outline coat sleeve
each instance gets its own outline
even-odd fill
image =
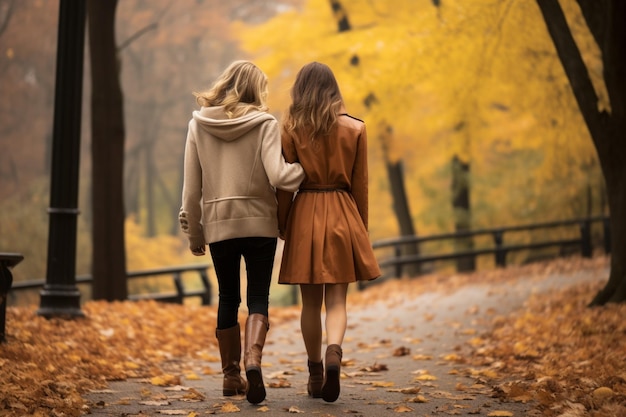
[[[278,217],[279,229],[281,236],[284,236],[287,226],[287,222],[293,199],[294,193],[291,192],[280,190],[277,190],[278,210]],[[297,153],[291,136],[284,133],[281,135],[282,150],[285,160],[290,163],[294,163],[298,161]]]
[[[367,136],[365,124],[364,123],[357,140],[357,145],[355,162],[352,173],[351,191],[356,203],[357,207],[366,230],[368,229],[368,171],[367,148]]]
[[[179,214],[179,223],[182,231],[188,236],[190,249],[205,246],[205,241],[202,223],[202,170],[198,155],[196,142],[192,127],[193,120],[189,125],[185,147],[182,200],[182,205]]]
[[[267,175],[271,185],[276,188],[292,192],[297,190],[304,177],[304,171],[299,163],[290,163],[286,162],[281,149],[281,139],[277,120],[272,120],[264,123],[264,128],[262,132],[262,142],[261,157]]]

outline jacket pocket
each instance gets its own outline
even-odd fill
[[[252,217],[265,217],[268,213],[267,203],[260,198],[256,197],[231,197],[207,202],[205,202],[205,213],[208,215],[206,221],[211,222],[236,219]]]

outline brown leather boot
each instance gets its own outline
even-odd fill
[[[322,397],[326,402],[335,402],[339,396],[340,390],[340,376],[342,353],[342,347],[336,344],[332,344],[327,347],[325,358],[326,366],[326,374],[323,386],[322,387]]]
[[[244,363],[246,375],[248,382],[248,389],[246,395],[247,400],[253,404],[257,404],[263,401],[266,396],[266,392],[263,380],[261,366],[262,352],[265,342],[267,332],[269,328],[268,318],[261,314],[255,313],[248,316],[246,323],[244,357]]]
[[[324,368],[322,360],[319,363],[308,360],[309,378],[308,377],[307,390],[310,397],[317,398],[322,398],[322,387],[324,380]]]
[[[241,358],[241,337],[239,323],[237,325],[227,329],[216,329],[216,336],[218,341],[222,365],[222,369],[224,374],[223,387],[223,396],[232,396],[246,393],[247,383],[241,376],[240,360]]]

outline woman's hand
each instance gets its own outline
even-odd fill
[[[192,248],[191,251],[194,256],[201,256],[205,255],[205,247],[203,244],[203,246]]]

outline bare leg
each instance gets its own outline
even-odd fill
[[[325,284],[325,300],[326,318],[325,322],[327,341],[327,345],[336,344],[341,346],[344,338],[347,325],[346,298],[347,294],[348,284]]]
[[[325,401],[330,402],[336,401],[340,393],[340,375],[342,356],[342,350],[341,345],[343,341],[347,324],[346,300],[348,284],[326,284],[324,298],[325,302],[326,316],[325,327],[326,325],[327,346],[325,356],[325,376],[321,391],[322,397]]]
[[[321,310],[324,293],[324,285],[300,285],[302,299],[301,328],[303,338],[309,361],[320,362],[322,358],[321,348],[322,342]]]

